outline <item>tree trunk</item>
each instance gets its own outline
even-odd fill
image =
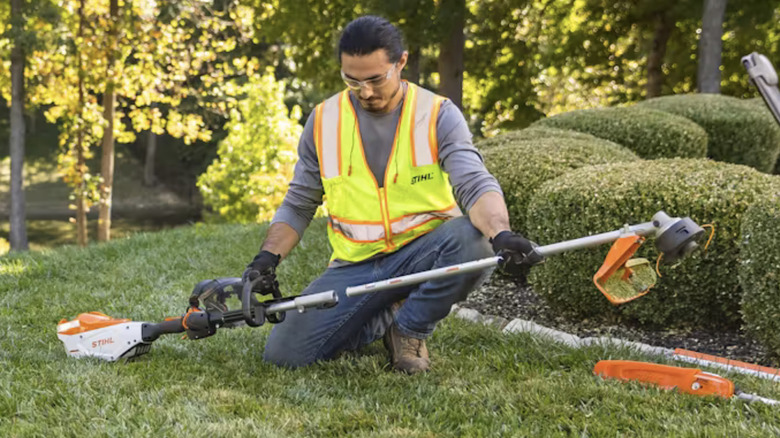
[[[662,68],[668,41],[673,29],[673,24],[667,11],[661,11],[657,13],[651,50],[648,56],[648,80],[646,88],[646,98],[650,98],[657,97],[661,95],[664,76]]]
[[[23,173],[25,142],[24,99],[24,73],[25,55],[20,39],[21,29],[15,29],[15,40],[11,55],[11,71],[12,93],[10,119],[10,126],[9,151],[11,164],[10,187],[10,245],[12,250],[21,251],[28,249],[28,242],[26,230],[25,199]],[[23,0],[11,0],[11,20],[13,27],[22,26],[22,6]]]
[[[704,10],[702,20],[702,30],[699,42],[699,60],[697,76],[698,91],[701,93],[709,93],[720,94],[720,82],[721,78],[720,71],[722,51],[722,39],[724,18],[727,0],[704,0]]]
[[[116,93],[113,79],[116,74],[115,68],[116,56],[116,46],[118,11],[118,0],[110,0],[110,22],[109,41],[107,57],[107,75],[109,79],[106,84],[106,88],[103,98],[104,113],[103,115],[107,125],[104,131],[102,146],[101,174],[103,179],[100,188],[100,197],[98,227],[98,241],[110,241],[112,194],[115,156],[114,139],[114,122]]]
[[[464,50],[465,38],[464,34],[465,16],[466,11],[465,0],[442,0],[439,6],[440,10],[448,15],[447,25],[443,41],[441,42],[438,60],[438,69],[440,80],[439,93],[449,98],[458,108],[462,108],[462,97],[464,62]]]
[[[157,136],[151,129],[148,133],[146,148],[146,153],[144,165],[144,186],[151,187],[157,183],[154,171],[155,167],[155,161],[157,142]]]
[[[83,115],[84,101],[84,72],[81,60],[82,53],[77,49],[78,94],[78,106],[79,110],[78,119],[78,129],[76,146],[78,173],[80,178],[76,191],[76,205],[77,213],[76,217],[77,235],[77,244],[82,247],[86,246],[88,241],[87,226],[87,208],[85,196],[85,185],[84,176],[86,173],[86,164],[84,150],[84,125]],[[84,6],[85,0],[80,0],[79,7],[79,27],[78,36],[80,40],[83,36],[84,16]]]
[[[410,47],[407,65],[407,79],[411,82],[416,84],[420,84],[420,50],[419,46],[413,46],[415,47]]]
[[[109,81],[106,87],[103,100],[104,110],[103,116],[107,123],[104,133],[102,142],[101,175],[103,180],[100,186],[100,201],[99,208],[98,229],[98,241],[106,241],[110,240],[112,190],[113,183],[115,154],[114,151],[114,137],[113,132],[114,128],[115,98],[114,85]]]

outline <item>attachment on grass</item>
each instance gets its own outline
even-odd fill
[[[720,376],[694,368],[681,367],[645,362],[622,360],[601,360],[595,366],[593,372],[605,379],[610,378],[622,381],[634,381],[646,384],[654,385],[662,389],[670,390],[675,389],[679,392],[700,396],[714,396],[728,399],[733,397],[751,402],[758,401],[770,405],[780,405],[780,401],[742,392],[736,389],[734,383],[730,380]]]
[[[711,373],[703,372],[699,369],[672,366],[653,363],[623,360],[601,360],[595,366],[593,372],[603,378],[611,378],[623,381],[636,381],[657,386],[663,389],[676,389],[680,392],[702,396],[717,396],[730,399],[734,394],[734,384],[729,380]]]

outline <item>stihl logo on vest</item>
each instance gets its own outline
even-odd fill
[[[105,345],[109,344],[113,344],[114,342],[112,338],[108,338],[104,339],[100,339],[92,342],[92,348],[96,348]]]
[[[433,173],[427,173],[427,174],[415,176],[412,177],[411,182],[412,186],[418,182],[429,180],[433,180]]]

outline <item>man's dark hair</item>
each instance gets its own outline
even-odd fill
[[[339,43],[338,54],[340,61],[342,54],[357,56],[368,55],[379,49],[385,49],[391,63],[397,62],[404,51],[402,33],[388,21],[382,17],[367,15],[358,18],[349,23],[342,32]]]

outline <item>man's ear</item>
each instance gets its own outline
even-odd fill
[[[403,51],[397,63],[398,67],[397,68],[399,76],[400,77],[401,72],[407,63],[408,59],[408,51]]]

